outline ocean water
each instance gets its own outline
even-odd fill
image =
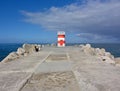
[[[92,47],[99,48],[103,48],[108,52],[109,52],[113,55],[115,56],[113,57],[120,57],[120,44],[115,43],[117,44],[113,43],[115,44],[110,43],[108,44],[91,44]]]
[[[3,43],[5,44],[0,44],[0,61],[1,61],[11,52],[13,52],[17,50],[17,48],[22,46],[22,44],[18,44],[10,43]]]
[[[92,43],[91,46],[97,48],[106,48],[104,49],[108,52],[112,52],[110,53],[116,57],[120,57],[120,44],[111,44],[113,43],[109,44],[107,44],[103,43],[105,44],[101,43],[100,44],[96,43],[98,44]],[[17,48],[22,46],[24,44],[17,44],[13,43],[15,44],[11,43],[7,43],[5,44],[0,44],[0,61],[4,59],[9,53],[17,50]],[[71,44],[67,44],[68,46],[73,45],[77,45],[73,43]]]

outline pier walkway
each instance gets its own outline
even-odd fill
[[[85,54],[81,51],[80,47],[67,47],[63,48],[53,47],[43,47],[40,52],[34,53],[28,56],[9,62],[5,63],[0,63],[0,91],[120,91],[120,67],[115,66],[107,63],[102,62],[95,56],[90,56]]]

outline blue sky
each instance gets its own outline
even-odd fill
[[[119,38],[120,30],[120,0],[0,0],[0,43],[24,43],[28,42],[51,43],[55,43],[57,40],[57,31],[61,30],[66,32],[66,42],[69,43],[88,43],[92,42],[97,43],[114,43],[112,42],[120,43],[120,36]]]

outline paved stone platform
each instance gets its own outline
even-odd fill
[[[18,59],[7,63],[0,63],[0,91],[120,91],[120,67],[106,63],[101,61],[95,56],[89,56],[85,54],[82,52],[80,47],[75,47],[70,47],[61,48],[55,47],[46,47],[42,48],[40,52],[32,54],[23,58]]]
[[[66,72],[56,72],[44,73],[34,74],[23,88],[21,91],[79,91],[79,87],[74,75],[72,72],[73,71],[68,71]]]
[[[67,55],[63,53],[61,54],[57,54],[53,53],[55,54],[50,54],[46,60],[46,61],[50,62],[48,61],[68,61]]]

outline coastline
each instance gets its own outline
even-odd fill
[[[113,55],[114,55],[115,58],[119,58],[120,56],[120,43],[90,43],[92,47],[97,48],[103,48],[108,52],[109,52]],[[24,43],[0,43],[0,61],[2,61],[8,54],[12,52],[17,51],[17,48],[21,47]],[[82,44],[86,45],[85,44],[87,43],[68,43],[65,45],[70,46],[76,46],[74,45],[78,46]],[[46,45],[51,45],[51,43],[29,43],[32,44],[36,44],[45,45],[48,46]]]
[[[112,52],[105,51],[107,50],[102,47],[104,45],[100,43],[98,43],[94,45],[93,43],[89,44],[85,44],[85,43],[82,44],[78,43],[80,44],[75,43],[73,44],[67,44],[67,46],[72,46],[81,47],[81,48],[85,53],[94,56],[92,55],[96,56],[96,54],[101,61],[102,59],[106,58],[106,56],[111,59],[106,59],[108,60],[113,60],[115,63],[120,64],[119,60],[120,62],[120,57],[115,57],[115,56],[110,53]],[[1,59],[1,62],[5,61],[6,63],[8,60],[8,63],[10,59],[11,60],[19,59],[19,57],[23,57],[28,55],[29,54],[34,53],[32,52],[37,52],[35,51],[36,49],[34,48],[38,47],[39,48],[39,52],[41,48],[47,46],[51,47],[50,46],[54,47],[52,46],[54,46],[55,48],[56,44],[48,44],[46,43],[41,45],[39,44],[24,44],[20,43],[22,44],[17,43],[19,44],[11,43],[9,44],[11,45],[18,45],[18,49],[17,46],[16,47],[16,51],[17,49],[16,53],[15,51],[10,52],[2,61]],[[109,45],[109,46],[112,44],[103,44],[105,45]],[[27,46],[26,48],[24,47]],[[114,45],[116,45],[115,43]],[[119,43],[118,45],[120,45]],[[110,47],[109,49],[111,49]]]

